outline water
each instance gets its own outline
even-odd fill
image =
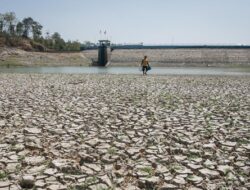
[[[87,74],[143,74],[138,67],[103,67],[105,68],[99,67],[80,67],[76,66],[58,67],[53,67],[44,66],[40,67],[0,67],[0,73],[60,73],[77,74],[75,73],[82,74],[80,73]],[[210,67],[212,68],[206,67],[153,67],[147,74],[162,75],[250,75],[250,68],[220,68]]]

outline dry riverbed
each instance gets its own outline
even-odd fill
[[[149,76],[145,77],[136,75],[96,75],[0,74],[0,190],[33,189],[63,190],[70,189],[124,189],[128,190],[145,189],[188,189],[192,190],[207,189],[237,189],[246,190],[250,188],[250,139],[250,77],[224,76],[217,77],[199,76]]]

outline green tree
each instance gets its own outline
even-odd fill
[[[65,42],[61,37],[61,35],[57,32],[55,32],[51,37],[51,38],[53,42],[53,49],[58,50],[64,50],[65,48]]]
[[[4,15],[0,13],[0,31],[2,34],[4,27]]]
[[[18,36],[22,36],[24,32],[24,26],[22,22],[18,22],[16,26],[16,35]]]
[[[35,40],[39,40],[40,39],[42,34],[42,30],[43,26],[39,23],[35,21],[33,21],[32,26],[33,39]]]
[[[24,18],[22,22],[24,27],[23,33],[23,37],[24,37],[28,38],[29,36],[29,34],[31,31],[34,20],[30,17],[26,18]]]
[[[9,12],[2,14],[0,12],[0,34],[5,38],[4,43],[7,45],[12,46],[16,46],[21,43],[22,37],[28,38],[32,36],[33,40],[30,40],[31,45],[36,49],[42,51],[46,50],[46,48],[60,51],[64,50],[71,51],[79,51],[81,46],[81,44],[77,41],[71,41],[65,42],[64,40],[58,32],[53,33],[53,35],[51,35],[47,32],[45,36],[46,37],[43,37],[42,32],[43,26],[38,22],[34,20],[30,17],[25,18],[21,21],[18,22],[16,16],[14,12]],[[90,42],[86,42],[86,44],[90,45],[91,43]]]
[[[14,12],[8,12],[6,13],[5,13],[3,17],[4,17],[4,21],[6,22],[7,33],[14,35],[12,34],[14,34],[14,30],[16,21],[17,21],[16,16]]]
[[[76,51],[80,50],[81,45],[80,42],[76,41],[73,41],[72,46],[72,51]]]

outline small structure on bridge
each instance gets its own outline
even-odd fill
[[[106,66],[110,63],[111,57],[111,53],[112,49],[111,48],[111,44],[109,40],[99,40],[98,55],[98,60],[96,66]]]

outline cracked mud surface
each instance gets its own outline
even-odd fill
[[[249,175],[250,167],[250,77],[236,77],[180,76],[149,76],[145,77],[134,75],[97,75],[1,74],[0,81],[0,190],[32,189],[48,189],[52,190],[61,189],[158,189],[241,189],[246,190],[250,188],[250,179]]]

